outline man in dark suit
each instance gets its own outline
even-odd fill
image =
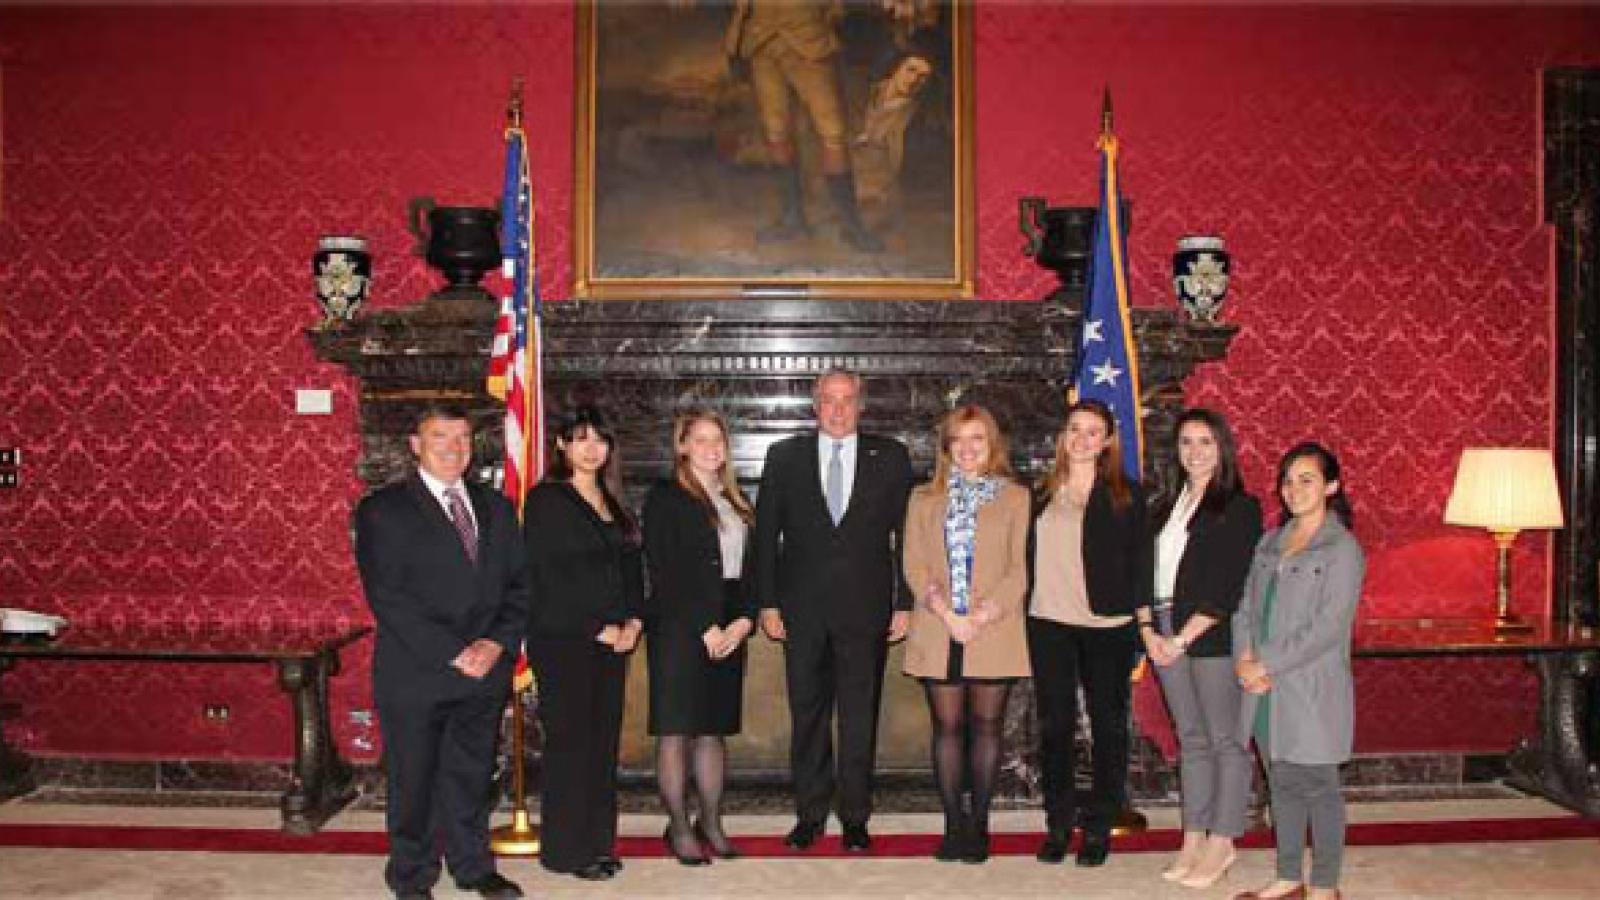
[[[387,826],[390,850],[385,879],[399,900],[427,900],[440,873],[439,845],[457,886],[496,900],[522,897],[519,887],[497,873],[488,842],[488,819],[494,803],[492,776],[498,727],[509,694],[511,670],[527,619],[528,590],[523,544],[512,504],[490,489],[462,481],[471,457],[472,428],[463,410],[434,406],[423,412],[410,442],[419,464],[415,473],[366,497],[356,511],[356,556],[366,596],[376,621],[373,680],[387,769]]]
[[[861,376],[844,370],[829,370],[817,380],[813,393],[819,431],[779,441],[767,453],[758,497],[755,542],[757,587],[763,631],[772,639],[783,641],[792,729],[791,768],[796,794],[797,823],[785,840],[798,850],[812,846],[821,835],[835,794],[833,711],[838,710],[837,810],[846,850],[866,851],[870,842],[868,831],[878,715],[887,644],[904,638],[913,600],[901,573],[899,543],[912,476],[907,450],[897,440],[856,433],[864,397]]]

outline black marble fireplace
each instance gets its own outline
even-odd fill
[[[723,411],[735,432],[734,457],[741,478],[753,490],[766,448],[773,441],[811,426],[810,393],[815,376],[834,365],[863,373],[868,389],[862,430],[894,435],[907,443],[921,472],[932,465],[934,423],[948,407],[968,399],[990,406],[1008,432],[1019,472],[1036,473],[1048,460],[1062,411],[1081,316],[1073,307],[1053,302],[821,301],[791,297],[718,301],[572,301],[547,305],[544,319],[546,392],[551,416],[577,402],[599,402],[616,422],[630,491],[637,493],[669,470],[672,413],[685,405],[708,404]],[[465,404],[479,422],[481,475],[492,478],[499,452],[501,406],[482,390],[496,310],[487,297],[478,302],[437,298],[307,332],[320,357],[345,367],[361,381],[360,425],[365,443],[358,474],[371,487],[407,472],[412,462],[406,441],[419,407],[440,400]],[[1172,441],[1172,424],[1183,402],[1183,381],[1197,365],[1222,358],[1238,326],[1193,322],[1172,308],[1140,308],[1133,312],[1146,411],[1146,461]],[[746,731],[732,745],[731,757],[748,777],[781,771],[788,745],[780,650],[760,639],[753,643],[746,702]],[[925,769],[927,722],[920,691],[899,673],[896,653],[887,676],[879,765],[887,771]],[[1007,777],[1023,792],[1033,780],[1031,761],[1020,749],[1031,747],[1031,694],[1024,690],[1009,709]],[[1151,748],[1136,752],[1132,787],[1136,794],[1165,795],[1172,777]],[[630,702],[623,749],[624,766],[648,767],[642,703]],[[629,696],[643,699],[643,665],[634,666]]]

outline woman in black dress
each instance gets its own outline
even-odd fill
[[[739,855],[722,828],[721,807],[726,755],[725,736],[740,732],[746,637],[751,633],[757,609],[745,582],[753,508],[740,490],[728,462],[729,442],[725,421],[715,411],[695,410],[679,416],[674,425],[675,464],[673,477],[654,486],[644,506],[644,540],[652,583],[647,619],[650,709],[648,731],[657,738],[657,770],[660,792],[670,820],[664,837],[672,853],[684,865],[702,865],[710,861],[705,849],[724,859]],[[688,814],[688,790],[691,768],[699,804],[699,821],[691,826]]]
[[[557,432],[549,473],[525,498],[524,525],[530,580],[529,658],[537,679],[544,740],[541,805],[543,830],[540,862],[546,869],[588,880],[610,879],[621,866],[614,852],[617,818],[616,771],[627,662],[641,632],[643,582],[638,526],[620,501],[621,483],[614,436],[597,409],[584,405],[567,417]]]

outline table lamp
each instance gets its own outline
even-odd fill
[[[1551,452],[1541,448],[1491,447],[1464,448],[1444,515],[1446,524],[1482,527],[1491,532],[1497,547],[1497,604],[1495,626],[1498,633],[1530,630],[1532,626],[1515,617],[1509,610],[1510,574],[1510,549],[1519,531],[1527,529],[1557,529],[1564,525]]]

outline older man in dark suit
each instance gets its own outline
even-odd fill
[[[414,474],[365,498],[356,511],[356,554],[362,580],[377,626],[373,679],[387,769],[387,826],[390,850],[385,879],[399,900],[427,900],[440,873],[439,844],[456,885],[494,900],[522,897],[519,887],[497,873],[488,842],[488,819],[494,803],[492,775],[498,726],[509,693],[511,669],[527,618],[528,591],[523,545],[512,505],[495,491],[462,480],[471,456],[472,428],[463,410],[436,406],[423,412],[410,443],[419,465]]]
[[[864,397],[860,375],[833,369],[818,378],[813,393],[819,431],[774,443],[766,456],[758,499],[755,542],[757,586],[763,631],[772,639],[785,642],[786,673],[792,726],[791,769],[796,793],[797,822],[785,842],[796,849],[810,848],[822,834],[835,794],[833,711],[838,710],[837,810],[846,850],[865,851],[871,842],[868,831],[878,715],[887,644],[904,638],[913,601],[899,566],[899,540],[913,475],[906,448],[896,440],[856,432]]]

